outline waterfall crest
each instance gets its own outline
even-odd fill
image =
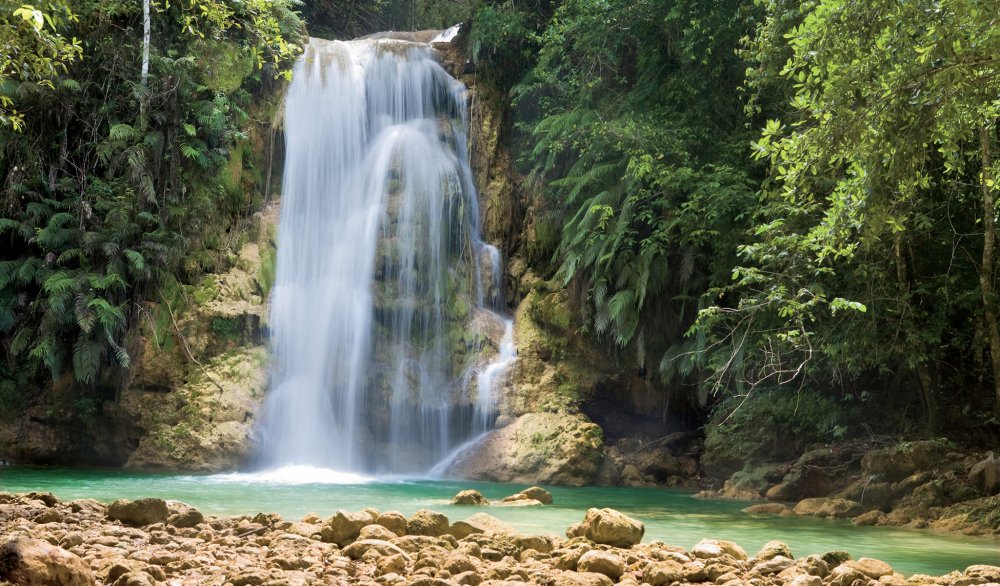
[[[498,250],[480,240],[478,204],[467,157],[466,88],[437,64],[429,45],[394,40],[324,41],[313,38],[296,66],[285,104],[286,154],[276,276],[271,308],[272,380],[260,429],[260,459],[262,466],[306,465],[366,473],[412,474],[425,472],[461,445],[491,429],[497,413],[497,388],[515,355],[511,322],[502,316],[501,260]]]

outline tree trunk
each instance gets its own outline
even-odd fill
[[[141,77],[140,118],[144,120],[145,118],[148,100],[148,81],[150,46],[150,0],[143,0],[143,50],[141,72]]]
[[[920,390],[920,395],[925,417],[925,431],[928,436],[934,436],[940,427],[940,412],[934,380],[925,361],[919,361],[914,368]],[[904,251],[902,232],[897,232],[894,236],[893,251],[895,259],[897,279],[900,292],[907,305],[911,303],[910,293],[908,260]]]
[[[997,303],[993,287],[994,283],[996,231],[995,224],[996,209],[995,200],[995,187],[987,183],[992,171],[990,126],[983,126],[980,131],[982,155],[982,189],[984,213],[983,217],[984,239],[980,282],[984,308],[984,315],[989,339],[995,398],[995,412],[1000,416],[1000,326],[998,326]]]

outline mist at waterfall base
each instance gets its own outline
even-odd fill
[[[321,475],[328,481],[354,482],[363,475],[421,475],[447,472],[441,465],[490,429],[497,415],[497,389],[514,357],[512,323],[502,315],[499,250],[480,240],[478,204],[467,156],[466,88],[435,62],[430,45],[391,40],[327,41],[312,39],[295,67],[285,106],[286,150],[276,276],[271,303],[272,380],[259,428],[259,467],[292,482]]]

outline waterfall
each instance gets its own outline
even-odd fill
[[[327,41],[312,38],[295,68],[285,104],[286,153],[276,275],[270,317],[272,356],[271,384],[259,430],[260,462],[265,467],[308,465],[362,473],[412,474],[425,472],[462,445],[490,429],[496,419],[498,387],[515,356],[512,321],[503,316],[500,252],[479,237],[479,209],[467,155],[466,88],[437,65],[430,45],[391,40]]]

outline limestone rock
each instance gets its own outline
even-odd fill
[[[489,501],[478,491],[474,490],[463,490],[456,494],[456,495],[452,500],[452,505],[488,505]]]
[[[675,561],[668,560],[660,562],[651,562],[646,565],[643,570],[643,581],[653,586],[662,586],[685,580],[684,570],[682,565]]]
[[[376,539],[388,541],[399,536],[382,525],[376,524],[371,524],[362,527],[357,538],[362,540],[369,539]]]
[[[551,493],[540,487],[534,486],[521,491],[519,494],[524,494],[527,498],[535,500],[543,504],[553,504],[553,499]]]
[[[833,569],[830,575],[823,582],[829,586],[852,586],[855,582],[860,580],[864,584],[867,580],[866,575],[851,567],[844,565],[840,565]]]
[[[609,552],[598,550],[592,550],[582,555],[577,562],[577,570],[580,572],[589,572],[602,574],[616,581],[624,573],[624,561],[618,556]]]
[[[599,573],[575,571],[563,571],[552,578],[549,583],[553,586],[613,586],[614,582],[607,576]]]
[[[144,572],[129,572],[120,576],[113,584],[113,586],[156,586],[156,580],[148,574]]]
[[[798,575],[786,584],[789,586],[822,586],[822,579],[817,576],[806,574],[804,575]]]
[[[628,547],[639,543],[644,535],[644,524],[617,511],[607,508],[602,509],[590,508],[587,513],[578,530],[578,534],[598,543],[620,547]],[[567,537],[572,537],[567,531]]]
[[[794,559],[791,549],[788,545],[780,541],[770,541],[764,545],[754,558],[759,561],[769,560],[779,556],[783,556],[787,558]]]
[[[781,503],[759,503],[761,504],[752,505],[744,509],[743,512],[756,515],[786,515],[791,513],[791,509],[786,505]]]
[[[691,554],[698,558],[705,559],[709,559],[721,557],[727,555],[737,560],[747,560],[748,556],[745,550],[740,546],[734,542],[723,540],[707,539],[703,539],[691,549]]]
[[[543,503],[537,500],[533,499],[522,493],[518,493],[503,498],[500,502],[495,503],[497,506],[510,507],[539,506],[543,504]]]
[[[465,478],[506,482],[542,482],[550,484],[582,485],[591,481],[598,474],[603,458],[601,428],[580,414],[530,413],[518,417],[511,424],[492,432],[472,450],[458,460],[450,472]]]
[[[340,548],[355,540],[359,535],[362,527],[375,522],[371,514],[365,511],[353,512],[339,510],[322,525],[321,534],[322,541],[329,543],[336,543]]]
[[[400,512],[390,511],[378,515],[375,521],[377,524],[387,528],[398,536],[402,536],[406,535],[406,530],[407,520]]]
[[[863,557],[856,560],[850,560],[843,562],[843,565],[858,571],[872,579],[876,580],[882,577],[894,573],[890,565],[882,561],[870,558]]]
[[[760,562],[753,567],[753,571],[763,575],[777,574],[795,565],[794,560],[783,555],[778,555],[770,559]]]
[[[967,567],[964,573],[967,576],[977,578],[995,583],[1000,583],[1000,566],[978,564]]]
[[[87,564],[76,555],[42,540],[19,537],[8,541],[0,549],[0,580],[16,584],[35,585],[90,586],[96,583],[95,576]]]
[[[857,502],[836,498],[830,499],[822,497],[804,499],[797,504],[793,510],[794,514],[801,516],[809,516],[841,518],[848,518],[856,516],[860,514],[864,511],[863,507]]]
[[[438,537],[447,533],[449,528],[449,522],[447,517],[443,514],[425,509],[421,509],[407,520],[406,531],[408,535],[420,535]]]
[[[343,549],[343,554],[354,560],[361,559],[368,550],[376,551],[383,556],[402,555],[404,559],[409,560],[409,556],[398,546],[386,541],[370,539],[372,540],[359,540],[352,543]]]
[[[168,520],[169,512],[166,502],[162,499],[152,498],[145,498],[132,501],[121,499],[115,501],[107,508],[107,517],[112,520],[116,520],[128,525],[137,526],[145,526],[157,523],[164,523]]]
[[[470,535],[479,533],[494,534],[504,534],[513,535],[516,531],[514,527],[503,521],[485,513],[477,513],[462,521],[458,521],[452,524],[448,529],[447,533],[453,536],[457,539],[463,539]]]
[[[989,495],[997,494],[1000,490],[1000,459],[995,458],[991,451],[987,458],[973,465],[967,476],[968,482]]]
[[[873,510],[862,514],[852,519],[852,523],[857,526],[868,526],[882,524],[886,516],[886,514],[878,510]]]
[[[180,501],[168,500],[166,502],[169,514],[167,521],[168,524],[178,528],[189,528],[194,527],[204,521],[204,515],[195,508]]]
[[[861,463],[862,471],[865,476],[876,476],[887,481],[898,481],[919,471],[927,470],[939,465],[948,453],[948,447],[941,442],[931,440],[905,443],[894,447],[869,451],[863,457]]]

